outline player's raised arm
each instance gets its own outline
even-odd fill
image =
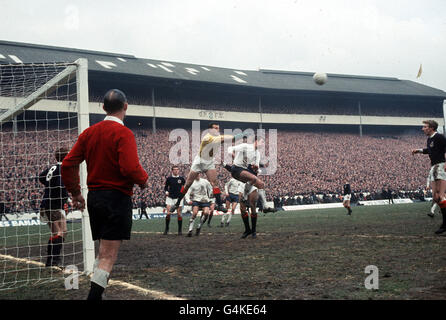
[[[417,154],[427,154],[428,152],[428,150],[426,149],[413,149],[412,151],[412,155]]]
[[[228,153],[231,154],[235,154],[235,152],[241,152],[248,148],[246,143],[241,143],[241,144],[233,146],[228,147]]]

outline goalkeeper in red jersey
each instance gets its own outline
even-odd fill
[[[73,206],[82,211],[85,207],[85,200],[80,192],[79,173],[79,166],[85,159],[87,166],[88,203],[87,203],[93,240],[99,240],[99,251],[91,280],[91,287],[88,298],[90,300],[100,300],[106,287],[122,241],[130,239],[132,222],[132,198],[134,184],[143,189],[147,187],[148,175],[139,162],[135,137],[131,130],[125,127],[123,122],[128,106],[127,100],[123,92],[113,88],[107,92],[104,98],[103,108],[107,115],[104,120],[86,129],[80,134],[76,143],[62,163],[62,178],[68,191],[72,194]]]

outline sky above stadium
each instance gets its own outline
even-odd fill
[[[247,70],[269,69],[379,76],[387,76],[416,81],[446,91],[446,1],[442,0],[335,0],[279,0],[197,0],[105,1],[65,0],[15,1],[0,0],[0,39],[4,40],[102,51],[135,55],[135,57]],[[422,69],[421,77],[417,78],[421,63]]]

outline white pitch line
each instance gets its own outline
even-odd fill
[[[110,286],[118,286],[123,287],[128,290],[136,291],[143,294],[152,296],[157,299],[172,300],[186,300],[186,299],[174,296],[161,291],[146,289],[126,282],[118,280],[110,280],[109,282]],[[34,265],[41,267],[45,267],[45,264],[40,262],[22,258],[12,257],[14,256],[0,254],[0,258],[1,258],[21,263]],[[63,269],[59,267],[51,267],[62,271]]]
[[[142,231],[133,231],[130,233],[135,234],[163,234],[163,232],[158,232]]]
[[[167,294],[161,291],[146,289],[129,283],[118,280],[111,280],[110,279],[109,284],[124,287],[125,289],[132,290],[136,291],[145,295],[150,295],[158,299],[167,300],[186,300],[186,299]]]

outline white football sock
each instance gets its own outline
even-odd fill
[[[435,214],[435,210],[440,207],[438,205],[437,203],[434,203],[431,208],[431,213],[434,214]]]
[[[94,282],[100,286],[106,289],[108,281],[110,273],[102,269],[96,268],[94,271],[91,281]]]
[[[258,194],[262,204],[263,209],[267,208],[266,195],[265,190],[263,189],[258,189]]]
[[[189,222],[189,231],[192,231],[194,226],[194,220],[196,219],[192,218],[191,218]]]

